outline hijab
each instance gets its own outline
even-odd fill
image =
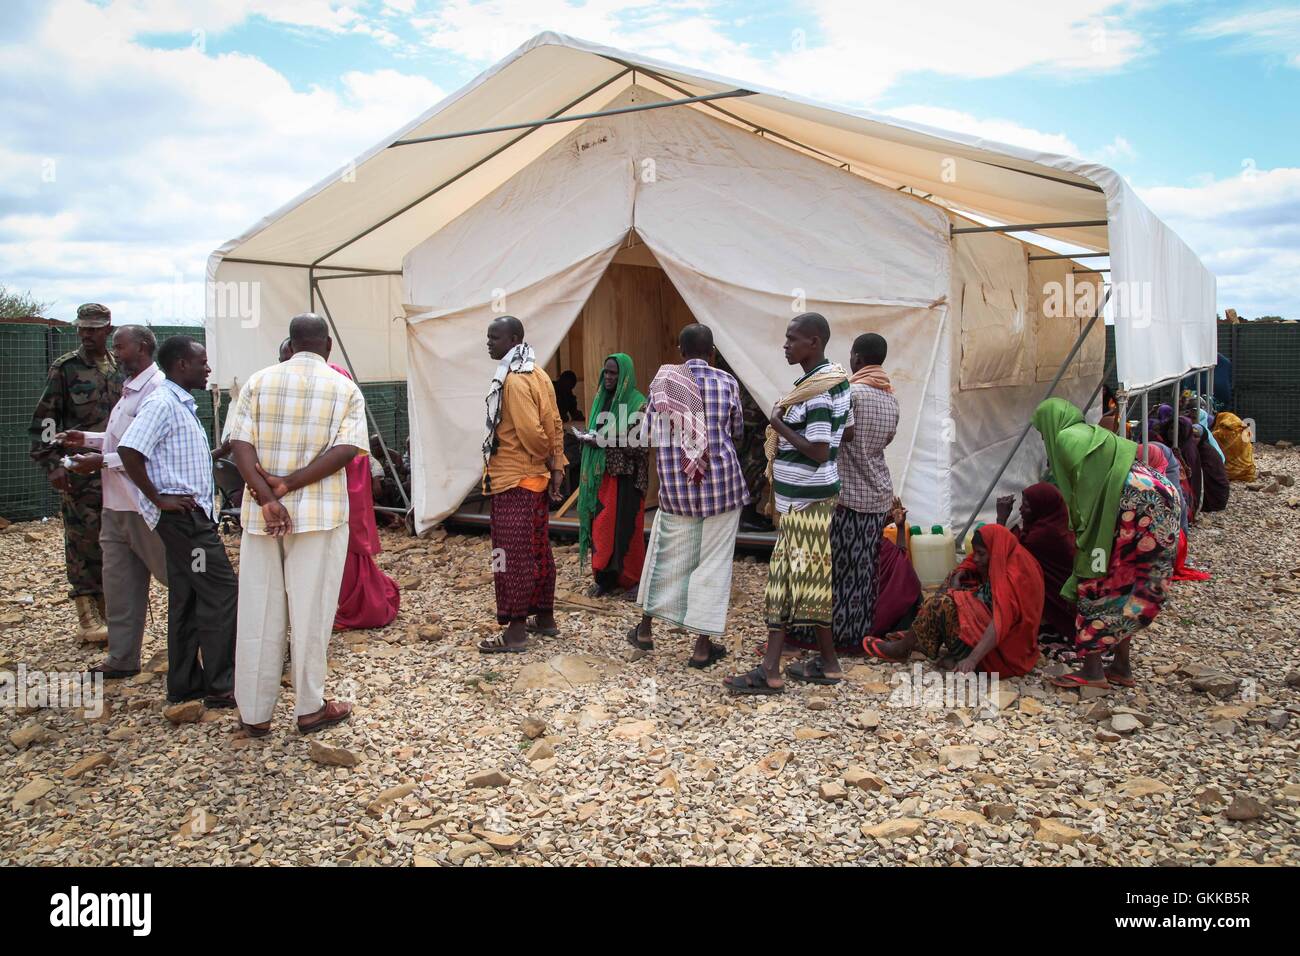
[[[624,353],[615,353],[606,357],[605,362],[613,358],[618,366],[618,377],[612,393],[604,388],[603,379],[593,398],[588,419],[588,426],[603,439],[603,443],[593,446],[585,445],[582,450],[577,506],[579,521],[579,545],[580,561],[584,559],[591,544],[591,532],[593,520],[599,508],[599,491],[605,472],[606,449],[609,445],[618,444],[622,436],[620,429],[629,430],[631,415],[642,411],[646,403],[646,396],[636,389],[635,371],[631,357]],[[609,415],[601,418],[606,411]]]
[[[1075,571],[1059,592],[1070,601],[1076,599],[1078,580],[1104,577],[1109,566],[1121,496],[1136,456],[1137,444],[1102,428],[1085,423],[1079,409],[1064,399],[1050,398],[1040,404],[1033,414],[1032,423],[1042,436],[1053,478],[1066,503],[1076,539]],[[1105,559],[1101,562],[1095,561],[1098,554]]]
[[[987,577],[992,591],[992,615],[997,643],[979,663],[979,669],[1009,677],[1024,675],[1034,668],[1039,658],[1038,633],[1044,607],[1044,577],[1037,560],[1017,540],[1015,535],[1001,525],[985,525],[974,534],[989,552]],[[962,570],[975,571],[975,557],[973,552],[961,563]]]
[[[1071,575],[1076,552],[1074,532],[1070,529],[1068,508],[1059,490],[1053,485],[1043,482],[1026,487],[1021,494],[1030,508],[1032,520],[1024,523],[1018,533],[1019,542],[1038,562],[1042,570],[1046,590],[1043,617],[1053,630],[1067,637],[1073,637],[1075,630],[1075,604],[1062,597],[1060,591]]]

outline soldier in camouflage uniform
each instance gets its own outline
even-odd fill
[[[107,346],[112,331],[110,311],[104,305],[89,303],[78,307],[76,325],[81,347],[54,360],[49,370],[45,390],[37,405],[29,429],[32,440],[31,458],[45,471],[52,486],[60,493],[64,528],[66,569],[77,611],[81,640],[101,643],[107,640],[102,583],[102,554],[99,542],[102,502],[101,478],[98,472],[88,476],[77,475],[64,468],[59,459],[83,450],[52,443],[55,435],[62,431],[103,431],[110,412],[122,393],[123,375]]]

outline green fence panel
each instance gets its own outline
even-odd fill
[[[74,328],[0,322],[0,516],[12,521],[32,520],[59,513],[58,497],[29,456],[30,443],[27,431],[33,410],[43,390],[48,368],[53,359],[79,346]],[[384,439],[398,457],[409,436],[406,382],[363,383],[362,392]],[[204,329],[200,326],[151,326],[159,342],[180,333],[204,342]],[[206,431],[212,436],[214,419],[211,393],[194,392],[198,414]],[[224,425],[230,409],[229,393],[220,393],[221,420]]]

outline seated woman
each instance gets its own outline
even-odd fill
[[[1225,469],[1229,480],[1249,482],[1256,480],[1256,470],[1253,455],[1253,438],[1242,419],[1231,412],[1218,413],[1213,422],[1213,434],[1225,457]]]
[[[591,405],[588,423],[591,430],[583,437],[578,501],[580,563],[592,551],[591,567],[595,582],[587,593],[594,598],[622,590],[625,598],[634,599],[645,556],[644,520],[645,496],[649,483],[649,448],[635,440],[647,397],[637,390],[632,358],[624,353],[614,353],[605,360],[601,382]]]
[[[1190,488],[1182,476],[1179,457],[1166,445],[1156,440],[1149,440],[1146,446],[1146,460],[1144,460],[1143,446],[1139,444],[1136,460],[1144,463],[1167,478],[1172,486],[1180,491],[1180,528],[1183,533],[1187,532]]]
[[[1051,680],[1061,687],[1133,685],[1130,657],[1131,637],[1155,618],[1166,599],[1179,533],[1180,495],[1163,475],[1137,461],[1137,445],[1097,426],[1087,425],[1078,409],[1064,399],[1050,398],[1039,405],[1031,420],[1043,439],[1053,477],[1067,503],[1077,546],[1074,573],[1062,590],[1062,596],[1077,598],[1076,649],[1084,664],[1076,671]],[[1113,664],[1103,667],[1102,652],[1114,650]]]
[[[1010,678],[1028,673],[1039,660],[1038,632],[1043,612],[1044,581],[1038,562],[1005,527],[988,524],[974,533],[971,553],[954,572],[946,588],[923,603],[909,631],[894,634],[889,641],[869,636],[863,642],[868,655],[891,661],[903,661],[916,649],[930,659],[964,673],[981,670]]]
[[[1063,597],[1059,592],[1071,575],[1075,557],[1075,536],[1069,525],[1069,517],[1064,498],[1055,486],[1044,482],[1026,487],[1022,493],[1020,509],[1021,525],[1010,530],[1038,562],[1043,573],[1045,589],[1043,617],[1040,629],[1040,639],[1052,643],[1073,643],[1075,629],[1076,607],[1074,602]],[[1006,527],[1014,500],[1014,496],[1007,496],[997,501],[997,523]]]
[[[920,604],[922,589],[921,582],[910,562],[908,547],[907,512],[899,499],[895,496],[888,521],[896,527],[896,542],[884,537],[880,543],[877,561],[878,590],[873,621],[869,634],[873,636],[883,636],[910,625]]]
[[[1201,434],[1200,457],[1202,468],[1202,481],[1203,485],[1202,510],[1207,513],[1225,510],[1230,495],[1230,485],[1225,465],[1226,458],[1211,429],[1208,411],[1198,408],[1197,415]]]

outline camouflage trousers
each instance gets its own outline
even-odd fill
[[[61,495],[61,513],[64,527],[66,571],[71,586],[70,597],[88,596],[99,597],[102,593],[102,576],[103,558],[99,540],[101,527],[102,501],[102,482],[98,473],[88,478],[70,474],[71,491]]]

